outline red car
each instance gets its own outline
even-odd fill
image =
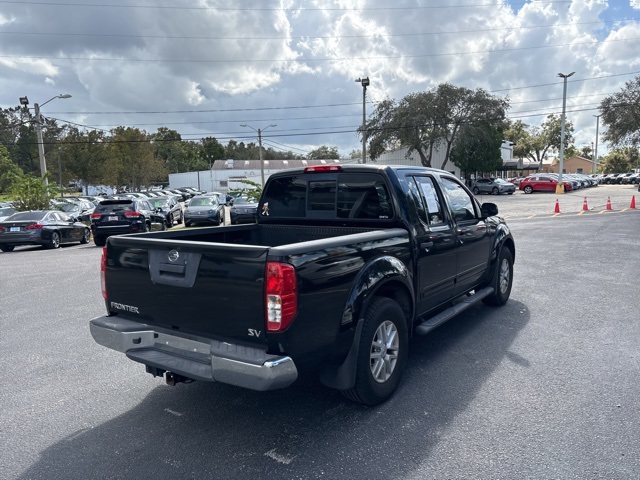
[[[545,174],[536,174],[527,177],[520,181],[519,189],[524,191],[527,194],[537,191],[550,191],[555,192],[557,184],[557,177]],[[565,191],[572,191],[572,185],[570,182],[562,181]]]

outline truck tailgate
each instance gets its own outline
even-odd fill
[[[238,340],[258,345],[265,344],[264,294],[263,290],[266,263],[269,247],[128,237],[110,237],[106,263],[107,307],[111,312],[139,322],[217,339]]]

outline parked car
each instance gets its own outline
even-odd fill
[[[632,173],[625,175],[622,179],[621,183],[624,184],[635,184],[640,174],[636,173]]]
[[[244,197],[239,197],[234,200],[233,204],[230,208],[230,221],[232,225],[246,223],[256,223],[257,207],[258,205],[257,200]]]
[[[95,211],[95,206],[91,201],[81,199],[74,202],[64,203],[58,203],[55,208],[67,214],[71,219],[89,224],[91,220],[91,214]]]
[[[515,185],[500,178],[479,178],[473,184],[472,189],[474,194],[479,195],[477,194],[488,193],[494,195],[505,193],[512,195],[515,191]]]
[[[182,208],[175,196],[160,196],[149,199],[149,202],[155,210],[155,211],[164,215],[167,228],[173,227],[174,223],[181,224],[183,223],[184,216]]]
[[[224,206],[218,200],[217,195],[204,195],[194,197],[191,199],[184,212],[184,222],[186,227],[199,224],[218,225],[223,225],[225,216]]]
[[[146,232],[151,231],[151,223],[160,223],[165,224],[165,217],[161,214],[154,212],[153,208],[147,200],[133,199],[126,198],[124,199],[110,199],[102,201],[91,216],[91,230],[93,234],[94,242],[96,246],[104,246],[108,237],[112,235],[131,233]]]
[[[533,193],[535,191],[550,191],[555,192],[557,184],[558,184],[557,177],[547,174],[536,174],[527,177],[520,182],[519,189],[523,191],[527,194]],[[570,191],[573,187],[572,183],[563,180],[565,191]]]
[[[5,219],[11,215],[12,215],[18,211],[9,206],[5,206],[7,207],[1,207],[0,210],[0,222],[5,220]]]
[[[33,210],[35,211],[17,212],[0,222],[0,249],[4,252],[12,252],[16,246],[27,245],[41,245],[47,248],[55,249],[64,243],[78,242],[84,244],[88,243],[91,235],[90,229],[85,224],[73,221],[70,217],[63,212],[52,210]]]

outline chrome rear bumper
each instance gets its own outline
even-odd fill
[[[126,354],[130,359],[146,365],[197,380],[220,382],[254,390],[263,391],[287,387],[297,379],[297,369],[291,357],[271,355],[260,349],[188,335],[181,334],[145,324],[124,319],[117,316],[101,316],[90,321],[90,332],[96,342],[103,346]]]

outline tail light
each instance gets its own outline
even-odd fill
[[[128,218],[139,218],[141,215],[141,213],[137,211],[126,211],[128,212],[124,212],[124,216]]]
[[[0,227],[0,232],[4,232],[5,228],[1,226]]]
[[[101,214],[99,213],[92,213],[91,215],[91,219],[99,219],[101,218]]]
[[[101,279],[101,285],[102,295],[105,300],[107,299],[106,275],[107,253],[107,249],[108,248],[104,247],[102,252],[101,263],[100,271]]]
[[[268,262],[266,270],[266,330],[272,332],[280,332],[285,330],[293,320],[297,313],[297,289],[295,271],[294,267],[288,264],[275,262]]]
[[[30,224],[25,227],[26,230],[30,230],[41,229],[43,228],[43,225],[39,223],[34,223],[36,224]]]

